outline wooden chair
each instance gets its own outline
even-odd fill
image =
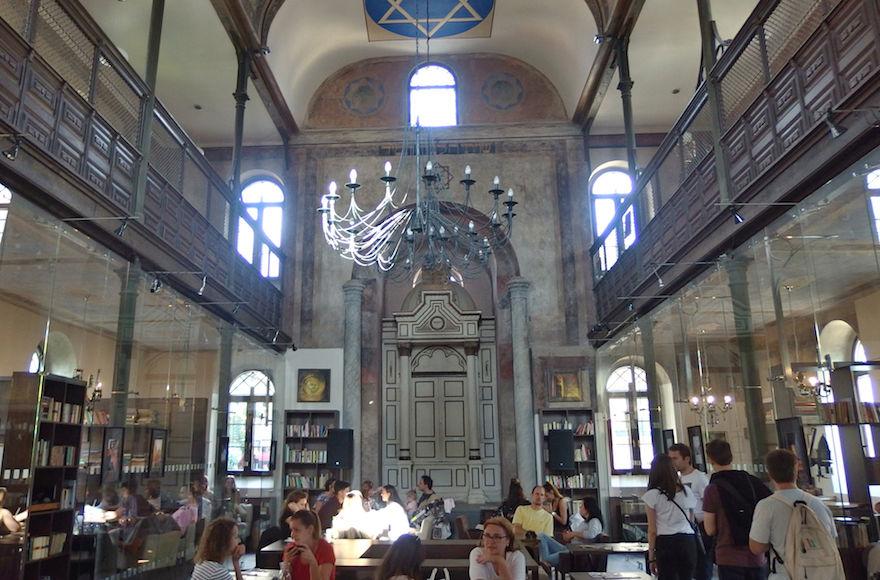
[[[456,535],[459,539],[481,539],[481,534],[480,530],[474,529],[470,529],[467,517],[463,515],[455,517],[454,524]]]

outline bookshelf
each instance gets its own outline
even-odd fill
[[[583,408],[571,408],[569,409],[546,409],[540,411],[540,422],[542,437],[542,470],[545,480],[553,483],[562,493],[571,498],[578,499],[588,494],[598,498],[598,477],[595,442],[595,423],[592,410]],[[554,472],[549,466],[549,434],[550,430],[572,430],[574,443],[575,472]]]
[[[84,382],[51,375],[24,373],[16,373],[9,379],[4,379],[4,387],[11,389],[6,442],[16,441],[15,445],[5,445],[0,474],[8,491],[7,506],[15,510],[17,505],[29,509],[21,567],[23,579],[67,579],[70,565],[70,550],[75,512],[76,485],[86,386]]]
[[[283,469],[283,482],[285,494],[294,489],[302,489],[317,493],[323,490],[324,484],[333,473],[327,464],[327,430],[339,427],[339,415],[337,411],[294,411],[290,410],[285,412],[284,433],[284,444],[281,449]]]

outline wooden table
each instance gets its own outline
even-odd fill
[[[638,542],[618,542],[614,543],[595,543],[573,544],[568,544],[569,551],[573,553],[606,554],[622,553],[626,554],[641,553],[646,553],[650,550],[648,543]]]
[[[651,576],[642,572],[578,572],[576,573],[569,573],[568,576],[573,580],[651,580]]]
[[[379,565],[393,542],[363,539],[358,540],[348,539],[339,539],[331,541],[336,559],[336,568],[337,576],[364,576],[372,573]],[[469,555],[471,550],[479,545],[479,540],[428,540],[422,542],[426,557],[422,565],[426,578],[434,568],[448,568],[451,576],[466,577],[469,569]],[[261,569],[274,570],[279,569],[282,554],[287,542],[280,540],[267,546],[257,553],[257,567]],[[540,567],[531,555],[524,552],[527,572],[534,580],[538,580]]]

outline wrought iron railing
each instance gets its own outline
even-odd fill
[[[138,145],[148,113],[152,118],[146,190],[143,205],[143,225],[209,276],[232,289],[261,317],[278,325],[281,317],[281,292],[260,273],[258,257],[264,246],[284,263],[283,254],[247,213],[237,216],[253,229],[255,253],[247,260],[238,254],[234,241],[229,239],[234,196],[228,184],[219,176],[190,137],[158,101],[153,111],[146,111],[148,88],[78,2],[71,0],[20,0],[0,3],[0,19],[20,37],[7,35],[8,55],[7,87],[17,83],[20,97],[9,87],[6,101],[21,100],[0,109],[0,120],[74,171],[118,209],[120,216],[134,215],[138,168],[142,161]],[[35,54],[28,58],[29,46]]]
[[[683,209],[675,207],[674,199],[687,185],[701,167],[714,171],[714,155],[711,134],[711,110],[707,101],[707,90],[704,82],[636,181],[633,191],[619,208],[614,219],[595,241],[590,250],[595,278],[598,282],[620,259],[627,249],[645,238],[656,218],[664,213]],[[727,139],[723,140],[725,147],[733,140],[728,138],[736,123],[819,27],[841,0],[766,0],[759,3],[731,44],[711,71],[711,77],[717,81],[720,95],[721,129]],[[714,193],[703,201],[717,205],[719,200],[716,182]],[[742,187],[733,175],[729,187],[734,194]],[[655,233],[653,241],[659,241],[660,235]],[[632,228],[638,229],[638,235],[632,235]],[[701,176],[702,183],[708,179],[705,174]]]

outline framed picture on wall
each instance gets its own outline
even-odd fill
[[[802,419],[798,416],[786,418],[777,419],[776,424],[777,434],[780,448],[791,450],[797,457],[798,461],[797,470],[798,468],[797,482],[799,486],[812,486],[814,482],[810,468],[810,461]]]
[[[297,394],[297,402],[330,402],[330,369],[299,369],[298,373]]]
[[[707,473],[707,463],[705,457],[704,443],[703,434],[701,426],[698,425],[694,426],[689,426],[687,429],[689,447],[691,448],[692,464],[694,468]]]
[[[588,386],[586,382],[586,372],[579,368],[557,368],[551,367],[546,370],[544,399],[548,408],[558,407],[589,406]]]
[[[675,443],[675,439],[674,430],[670,429],[666,429],[662,431],[662,436],[663,452],[667,453],[670,447]]]
[[[125,431],[123,427],[109,427],[104,429],[104,434],[102,450],[101,473],[101,480],[102,484],[109,483],[118,483],[121,479]]]
[[[163,429],[151,429],[149,464],[148,471],[150,477],[164,477],[165,473],[165,464],[167,440],[167,430]]]

